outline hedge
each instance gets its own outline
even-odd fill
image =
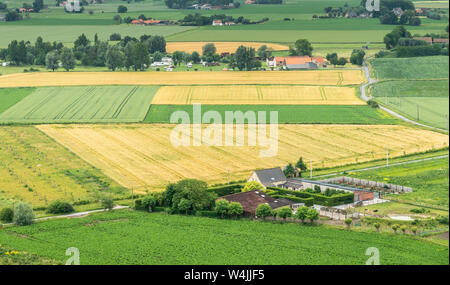
[[[354,193],[337,194],[330,197],[319,194],[311,193],[304,191],[298,191],[290,190],[274,187],[268,187],[267,189],[273,190],[278,192],[278,194],[285,195],[292,195],[304,199],[309,198],[313,198],[313,203],[325,206],[330,206],[328,207],[339,205],[353,203],[354,201]]]
[[[220,197],[224,196],[241,192],[244,186],[244,184],[228,184],[230,185],[217,186],[208,188],[207,190],[215,193]]]
[[[276,199],[280,198],[284,198],[292,201],[298,203],[304,203],[306,207],[307,206],[313,206],[314,202],[314,198],[301,198],[296,196],[288,195],[282,195],[276,194],[270,196]]]

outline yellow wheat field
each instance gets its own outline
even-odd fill
[[[303,71],[262,71],[240,72],[236,71],[232,72],[228,71],[216,72],[207,71],[171,72],[46,72],[13,74],[0,76],[0,87],[23,87],[46,86],[75,86],[98,85],[216,85],[275,84],[318,85],[355,85],[364,82],[364,78],[361,70],[307,70]]]
[[[213,43],[215,45],[218,55],[225,52],[234,53],[238,47],[242,45],[246,47],[251,47],[256,50],[263,45],[265,45],[270,49],[277,51],[289,50],[289,47],[284,45],[270,43],[248,42],[168,42],[166,46],[167,52],[172,53],[175,51],[182,51],[190,53],[196,51],[202,55],[202,48],[205,44],[209,43]]]
[[[171,144],[170,135],[175,125],[42,125],[37,127],[51,137],[112,178],[125,187],[137,189],[162,190],[168,182],[172,182],[185,178],[194,178],[204,180],[210,183],[225,182],[229,173],[232,180],[247,178],[253,169],[282,166],[290,162],[294,163],[301,155],[307,162],[312,161],[314,168],[334,166],[383,158],[386,156],[386,148],[390,150],[391,157],[448,146],[448,136],[430,131],[409,127],[393,125],[279,125],[278,154],[273,157],[259,157],[259,151],[264,148],[256,146],[182,146],[176,147]]]
[[[267,104],[286,105],[365,105],[367,104],[355,96],[355,88],[347,87],[300,86],[240,86],[169,86],[161,87],[153,99],[152,104],[180,105],[198,103],[219,105],[238,104],[269,105]]]

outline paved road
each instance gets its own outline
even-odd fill
[[[364,168],[358,169],[348,170],[344,172],[349,172],[358,171],[358,172],[388,167],[413,163],[425,161],[440,159],[445,158],[450,156],[448,155],[442,155],[440,156],[432,157],[414,160],[396,163],[389,164],[389,166],[385,165],[382,165]],[[322,175],[317,176],[313,176],[313,178],[317,178],[324,177],[333,176],[345,173],[342,171],[343,172],[338,172]]]
[[[373,78],[370,77],[370,72],[368,67],[366,63],[366,61],[364,61],[363,66],[364,72],[368,83],[365,84],[361,86],[361,98],[366,102],[372,98],[368,97],[366,93],[366,87],[377,82],[377,80]],[[423,124],[409,119],[385,107],[380,105],[379,108],[404,121],[410,123],[420,126],[440,131],[447,132],[449,131],[447,130],[438,128]]]

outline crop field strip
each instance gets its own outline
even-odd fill
[[[0,114],[2,113],[12,106],[19,102],[26,97],[32,93],[35,89],[36,88],[0,88]]]
[[[339,71],[335,70],[306,70],[304,71],[270,71],[214,72],[206,71],[172,72],[169,77],[167,72],[52,72],[47,72],[15,74],[0,76],[0,87],[31,87],[54,86],[87,86],[110,85],[253,85],[267,85],[268,82],[275,85],[323,85],[334,86],[338,84],[343,85],[357,85],[366,81],[361,70],[343,70]]]
[[[187,105],[197,103],[213,105],[366,105],[365,102],[356,97],[354,88],[348,87],[296,86],[281,86],[275,86],[167,86],[161,87],[153,98],[152,105]]]
[[[272,111],[278,112],[278,123],[283,124],[399,124],[399,120],[380,110],[372,108],[366,105],[205,105],[201,106],[202,115],[209,111],[217,111],[224,119],[226,111],[240,111],[244,113],[248,111],[258,112],[262,111],[268,114]],[[186,111],[192,120],[193,109],[192,105],[152,105],[144,121],[146,123],[170,123],[171,114],[176,111]],[[266,123],[270,122],[268,115]]]
[[[78,157],[34,127],[10,126],[2,126],[0,132],[0,209],[13,198],[17,201],[24,201],[29,202],[35,206],[44,206],[49,202],[59,199],[73,202],[87,199],[92,195],[94,190],[99,188],[94,179],[108,183],[112,189],[120,187],[120,186]],[[89,178],[82,184],[74,178],[78,175],[85,175]]]
[[[144,120],[150,106],[151,101],[158,87],[156,86],[91,86],[89,87],[48,87],[38,88],[31,94],[1,114],[0,115],[0,122],[39,123],[48,122],[52,123],[57,122],[138,122]]]
[[[312,161],[314,167],[328,167],[383,158],[386,154],[386,149],[390,150],[391,157],[439,148],[448,146],[448,136],[433,132],[409,127],[390,125],[279,125],[279,151],[275,157],[262,158],[258,155],[262,147],[201,146],[175,147],[170,144],[170,135],[174,125],[129,125],[125,126],[101,125],[41,125],[36,127],[115,180],[124,187],[139,189],[162,190],[168,182],[174,182],[184,178],[196,178],[212,183],[226,181],[227,171],[231,170],[230,179],[234,180],[246,178],[254,168],[267,168],[282,165],[292,161],[294,157],[301,155],[307,161]]]
[[[212,43],[216,46],[216,52],[219,54],[227,52],[234,53],[238,47],[242,45],[246,47],[251,47],[256,50],[263,45],[266,45],[268,49],[272,49],[274,51],[284,51],[289,50],[289,46],[271,43],[247,42],[168,42],[166,47],[166,51],[170,53],[177,51],[182,51],[186,52],[191,53],[195,51],[202,54],[202,48],[205,44]]]
[[[94,214],[83,218],[71,219],[56,219],[41,223],[37,223],[31,227],[8,227],[0,232],[1,243],[19,250],[58,260],[64,263],[67,258],[64,254],[67,248],[75,244],[82,254],[81,265],[110,264],[174,265],[191,264],[229,265],[246,264],[284,264],[288,265],[297,264],[301,265],[310,264],[365,264],[367,257],[364,253],[368,247],[376,247],[381,251],[380,262],[384,265],[412,264],[448,264],[448,247],[418,240],[404,235],[381,234],[372,232],[347,231],[324,227],[299,226],[295,224],[264,223],[247,220],[215,219],[194,216],[168,215],[157,213],[150,214],[139,211],[120,210]],[[302,254],[291,254],[294,252],[302,252]]]

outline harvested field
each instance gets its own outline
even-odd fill
[[[158,87],[154,86],[93,86],[89,87],[48,87],[38,88],[31,94],[0,115],[0,122],[40,123],[69,122],[138,122],[144,119],[150,106],[151,101]]]
[[[167,86],[159,89],[151,104],[176,105],[183,105],[197,103],[212,105],[316,105],[366,105],[366,103],[355,96],[355,89],[350,87],[331,87],[309,86]]]
[[[51,86],[76,86],[99,85],[234,85],[263,84],[312,85],[356,85],[365,81],[364,77],[361,70],[306,70],[304,71],[282,71],[218,72],[203,71],[193,72],[172,72],[169,77],[166,72],[55,72],[23,73],[0,76],[0,87],[28,87]]]
[[[170,135],[175,125],[128,125],[124,126],[104,125],[42,125],[38,128],[125,187],[137,189],[162,190],[168,182],[172,182],[185,178],[197,178],[211,183],[226,182],[229,170],[231,180],[244,179],[255,169],[282,166],[289,162],[295,163],[300,155],[307,161],[313,161],[313,168],[333,166],[384,158],[386,154],[386,147],[390,150],[391,157],[448,146],[448,136],[442,134],[410,127],[390,125],[279,125],[278,152],[275,157],[260,157],[260,150],[268,148],[257,146],[182,146],[176,147],[171,144]]]
[[[242,45],[246,47],[251,47],[256,50],[263,45],[265,45],[270,49],[276,51],[280,51],[289,50],[289,47],[284,45],[270,43],[250,42],[168,42],[166,48],[167,52],[172,53],[175,51],[185,51],[183,52],[191,53],[195,51],[202,54],[202,48],[205,44],[209,43],[213,43],[215,45],[218,54],[225,53],[225,52],[234,53],[238,47]]]

